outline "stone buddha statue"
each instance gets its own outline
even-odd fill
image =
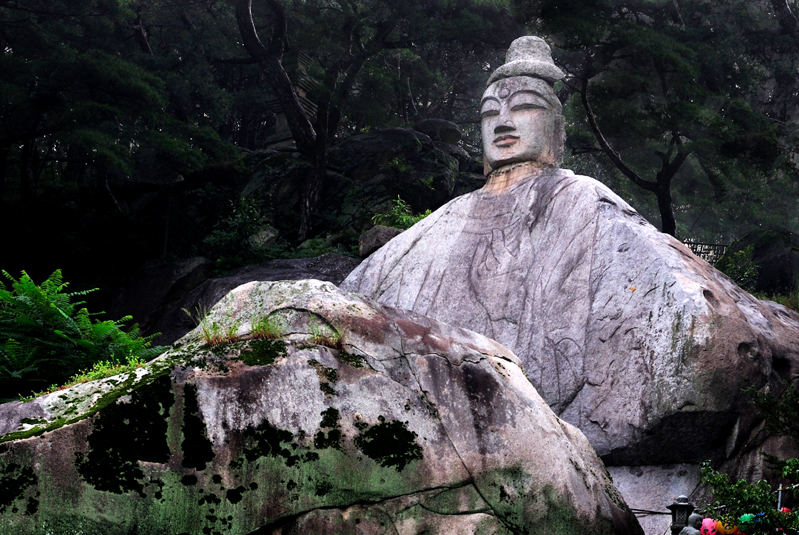
[[[491,74],[481,104],[483,147],[487,181],[483,189],[455,198],[372,254],[341,284],[344,290],[362,293],[386,305],[410,310],[496,339],[519,356],[530,383],[560,417],[581,429],[607,465],[619,467],[613,479],[628,477],[622,467],[648,466],[676,489],[685,484],[669,466],[684,462],[691,477],[699,478],[699,462],[708,458],[731,458],[756,421],[751,407],[738,402],[740,385],[763,385],[777,374],[765,355],[778,355],[785,368],[799,370],[799,320],[754,299],[672,237],[659,232],[621,198],[598,181],[560,168],[564,141],[564,118],[552,84],[563,76],[543,39],[528,36],[513,41],[504,64]],[[631,507],[653,498],[664,504],[673,499],[672,489],[654,498],[645,478],[629,477],[626,498]]]
[[[487,183],[482,189],[455,199],[394,240],[364,262],[345,282],[343,288],[364,293],[391,305],[409,309],[485,334],[519,353],[535,386],[556,411],[563,410],[584,385],[585,316],[590,309],[589,274],[592,260],[587,248],[595,236],[596,213],[580,206],[596,196],[597,183],[587,184],[589,195],[573,185],[587,179],[560,168],[564,139],[562,108],[552,86],[564,73],[553,63],[549,46],[539,37],[525,36],[513,41],[504,64],[491,74],[481,102],[481,127]],[[607,189],[598,194],[612,203],[625,204]],[[555,324],[556,318],[571,318]],[[552,215],[569,216],[556,220]]]
[[[507,62],[493,73],[481,101],[481,128],[486,174],[491,173],[488,188],[495,189],[501,184],[508,185],[508,165],[521,164],[528,169],[516,171],[512,174],[518,177],[530,172],[529,168],[554,168],[560,165],[563,151],[564,123],[561,104],[554,92],[552,83],[565,75],[552,61],[550,48],[540,37],[526,36],[513,41],[507,55]]]

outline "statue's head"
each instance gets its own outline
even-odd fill
[[[540,37],[526,36],[514,40],[507,53],[506,62],[491,75],[481,102],[481,114],[483,149],[488,172],[513,163],[533,161],[545,167],[559,167],[562,158],[564,135],[564,123],[561,104],[553,90],[553,83],[564,76],[563,72],[553,63],[549,46]]]
[[[701,514],[694,513],[689,516],[688,525],[696,529],[700,529],[704,518]]]

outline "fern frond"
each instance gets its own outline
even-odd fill
[[[67,294],[66,295],[71,298],[77,296],[84,296],[99,290],[99,288],[94,288],[90,289],[81,291],[71,292]]]

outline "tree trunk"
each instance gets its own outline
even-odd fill
[[[661,231],[674,237],[676,233],[676,220],[674,214],[670,185],[666,185],[665,187],[659,188],[655,193],[657,199],[661,220]]]
[[[317,151],[314,157],[312,172],[306,177],[301,202],[301,220],[298,235],[298,241],[302,242],[310,235],[313,220],[319,205],[319,199],[326,175],[327,163],[327,150],[325,148]]]
[[[799,41],[799,21],[793,13],[787,0],[770,0],[780,25],[795,41]]]
[[[589,103],[587,94],[588,86],[588,76],[586,75],[582,83],[581,98],[590,127],[603,152],[607,155],[615,166],[634,183],[640,187],[656,195],[661,218],[661,231],[672,236],[676,235],[676,221],[672,205],[671,186],[672,181],[688,156],[692,153],[692,149],[686,148],[678,132],[673,132],[667,153],[656,152],[662,162],[661,170],[656,174],[655,181],[645,180],[622,160],[621,155],[612,148],[600,129],[595,115]],[[678,153],[672,158],[675,147]]]

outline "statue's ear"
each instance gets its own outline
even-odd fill
[[[485,156],[484,157],[484,171],[483,171],[485,176],[488,176],[493,170],[489,164]]]

